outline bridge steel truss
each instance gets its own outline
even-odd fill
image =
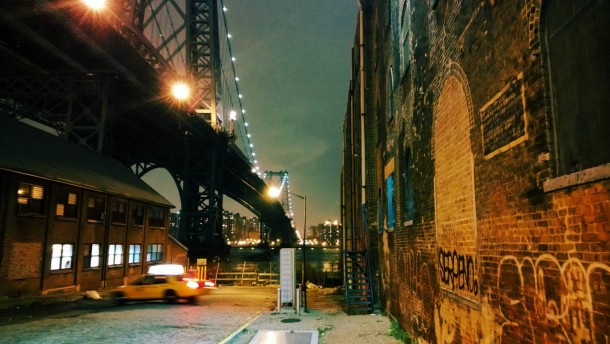
[[[57,0],[12,0],[0,6],[0,31],[5,45],[0,48],[0,58],[13,60],[13,66],[0,66],[0,114],[33,119],[54,128],[62,138],[75,142],[119,160],[140,176],[157,167],[166,168],[177,184],[182,204],[179,239],[187,244],[193,257],[205,255],[207,250],[222,247],[222,202],[224,194],[228,194],[275,227],[274,235],[286,243],[295,242],[288,217],[277,216],[280,204],[269,206],[258,199],[251,199],[252,192],[264,188],[264,182],[253,176],[232,172],[226,180],[227,164],[246,170],[240,159],[248,160],[231,146],[231,137],[221,129],[216,114],[219,66],[216,0],[190,0],[184,7],[176,6],[176,1],[134,0],[117,2],[112,14],[92,24],[79,8],[63,7],[66,2]],[[170,105],[159,96],[166,88],[166,79],[176,76],[176,57],[187,56],[185,69],[197,83],[198,98],[186,108]],[[145,36],[145,29],[151,26],[152,18],[168,6],[173,6],[172,13],[187,19],[155,47]],[[244,182],[250,194],[228,183]]]

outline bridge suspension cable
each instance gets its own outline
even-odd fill
[[[259,169],[251,138],[248,128],[248,123],[245,116],[246,111],[243,104],[243,96],[240,91],[239,82],[239,78],[236,71],[235,63],[237,59],[232,50],[232,36],[229,30],[227,15],[228,9],[225,5],[224,0],[220,0],[221,7],[219,11],[220,62],[222,76],[221,109],[226,115],[228,114],[229,131],[235,138],[235,142],[242,151],[248,158],[253,167],[253,171],[259,174]]]
[[[294,214],[292,208],[292,201],[291,196],[295,194],[290,191],[290,187],[289,176],[288,171],[265,171],[263,174],[263,179],[269,187],[269,191],[270,195],[279,199],[281,203],[284,210],[290,219],[292,227],[296,229],[293,218]]]

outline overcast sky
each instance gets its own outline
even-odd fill
[[[292,192],[307,196],[307,220],[308,226],[330,220],[340,220],[340,184],[342,125],[345,114],[350,77],[351,55],[358,9],[356,0],[225,0],[227,22],[236,61],[236,68],[249,130],[261,171],[288,171]],[[294,219],[300,231],[303,223],[303,200],[292,197]],[[178,206],[179,202],[173,186],[152,185]],[[250,214],[226,201],[225,208],[245,214]]]

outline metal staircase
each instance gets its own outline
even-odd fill
[[[346,296],[347,310],[348,314],[367,314],[373,312],[373,298],[368,253],[365,249],[365,251],[345,251]]]

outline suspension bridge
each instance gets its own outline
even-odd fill
[[[0,114],[20,119],[29,119],[53,128],[61,138],[78,143],[120,161],[140,177],[157,168],[167,169],[176,184],[182,205],[178,238],[187,245],[194,256],[224,245],[222,238],[222,212],[224,195],[234,199],[260,218],[265,232],[260,236],[294,246],[297,239],[290,217],[281,203],[266,196],[266,185],[260,174],[248,127],[233,56],[225,5],[223,0],[132,0],[104,1],[26,0],[7,0],[0,7]],[[179,83],[184,87],[180,98],[172,96],[172,88]]]

